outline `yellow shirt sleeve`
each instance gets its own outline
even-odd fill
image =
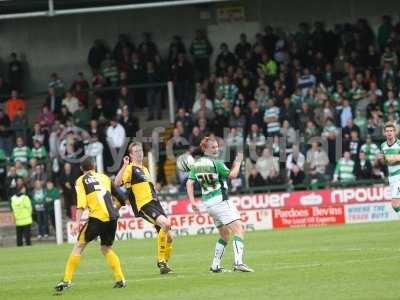
[[[129,186],[131,185],[132,175],[132,165],[128,165],[125,169],[123,175],[123,184]]]
[[[75,186],[77,195],[77,208],[81,208],[85,209],[87,206],[87,199],[85,191],[82,180],[78,179]]]

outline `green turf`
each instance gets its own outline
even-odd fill
[[[251,274],[236,273],[210,274],[208,270],[216,237],[215,235],[176,238],[171,266],[177,271],[175,275],[160,276],[155,266],[155,240],[137,240],[116,242],[115,249],[120,257],[128,282],[127,289],[116,290],[111,288],[113,283],[110,271],[98,249],[98,244],[94,243],[87,248],[74,279],[75,286],[60,296],[54,295],[52,288],[62,277],[65,262],[72,246],[68,244],[62,246],[50,245],[37,245],[32,247],[0,249],[0,299],[79,299],[153,299],[184,300],[206,299],[324,299],[400,299],[399,285],[400,281],[400,222],[374,224],[352,225],[332,227],[250,232],[246,237],[246,262],[257,271]],[[232,263],[232,248],[229,244],[223,264],[229,268]]]

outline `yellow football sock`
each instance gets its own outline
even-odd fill
[[[167,236],[166,232],[164,229],[160,229],[159,233],[158,234],[158,239],[157,243],[158,251],[158,262],[166,262]]]
[[[167,241],[166,250],[165,258],[166,262],[168,262],[171,256],[172,251],[173,247],[172,246],[172,242],[173,240],[171,238],[167,237]]]
[[[124,276],[122,271],[120,261],[118,257],[114,251],[110,249],[105,256],[108,264],[109,264],[113,272],[115,281],[120,281],[124,280]]]
[[[80,255],[71,254],[68,259],[67,262],[65,269],[64,280],[65,282],[69,282],[69,284],[72,280],[73,275],[77,268],[80,262]]]

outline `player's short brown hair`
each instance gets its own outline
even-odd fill
[[[87,171],[93,170],[97,167],[96,166],[95,162],[93,158],[88,156],[82,161],[81,166],[82,171],[86,172]]]
[[[396,130],[396,128],[395,124],[394,124],[391,122],[387,122],[384,126],[384,130],[387,128],[394,128],[392,129]]]
[[[203,152],[208,148],[210,142],[214,142],[218,143],[216,139],[211,137],[206,137],[204,138],[203,138],[200,144],[200,147]]]

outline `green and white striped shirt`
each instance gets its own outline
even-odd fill
[[[373,143],[369,144],[366,143],[361,146],[361,151],[365,153],[366,157],[366,159],[372,162],[375,161],[376,157],[380,151],[377,145]]]
[[[354,181],[355,178],[353,172],[354,168],[354,164],[355,164],[353,160],[346,160],[342,158],[339,161],[336,165],[334,176],[334,178],[338,178],[340,182],[349,182]]]
[[[209,157],[202,157],[195,160],[194,164],[192,165],[191,170],[189,175],[189,179],[198,181],[201,187],[202,191],[202,199],[205,203],[205,205],[209,207],[218,203],[226,199],[227,195],[226,193],[227,189],[227,185],[226,180],[230,173],[230,170],[225,166],[224,162],[220,160],[216,160]]]
[[[386,156],[391,155],[396,155],[400,154],[400,142],[397,138],[396,141],[391,145],[389,145],[387,141],[383,142],[381,145],[381,151],[383,154],[386,161]],[[400,162],[398,162],[393,165],[388,165],[388,167],[389,177],[392,176],[400,175]]]
[[[23,163],[27,163],[30,151],[28,147],[26,146],[18,147],[18,146],[14,148],[12,152],[12,158],[14,162],[18,160]]]

